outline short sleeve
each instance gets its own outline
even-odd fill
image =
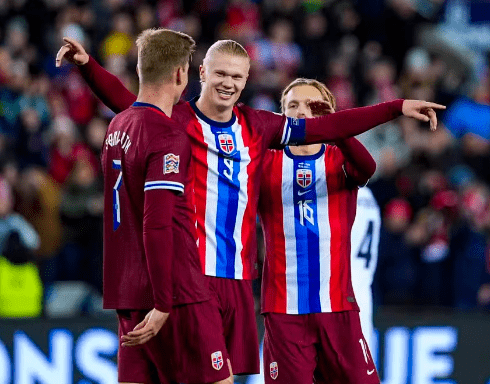
[[[157,189],[165,189],[174,191],[178,194],[184,194],[187,166],[190,156],[190,144],[189,139],[185,133],[180,131],[165,135],[163,134],[154,138],[147,151],[147,162],[144,192]]]

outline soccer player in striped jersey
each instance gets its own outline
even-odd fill
[[[358,187],[367,183],[377,167],[374,160],[362,144],[353,137],[330,144],[316,144],[296,147],[288,146],[283,150],[269,150],[264,160],[264,168],[269,171],[262,175],[260,191],[259,210],[266,246],[262,290],[262,311],[264,315],[265,329],[263,353],[265,383],[297,384],[326,383],[359,384],[380,383],[375,366],[362,332],[357,305],[351,281],[350,257],[351,229],[355,218]],[[309,79],[297,79],[285,88],[282,97],[282,110],[288,117],[303,118],[335,113],[335,98],[321,82]]]
[[[237,102],[248,78],[250,59],[244,48],[233,40],[222,40],[213,44],[207,52],[200,70],[202,89],[199,98],[186,102],[181,102],[174,107],[172,118],[185,126],[192,142],[193,184],[196,212],[197,241],[203,273],[207,275],[220,304],[227,347],[235,374],[259,373],[258,345],[251,280],[257,276],[256,217],[259,192],[259,183],[263,168],[263,158],[268,148],[281,148],[285,145],[329,141],[351,137],[403,114],[431,123],[431,127],[435,126],[437,119],[433,108],[446,108],[437,104],[414,100],[400,100],[344,111],[314,119],[296,119],[266,111],[255,110]],[[66,45],[61,48],[57,57],[59,63],[65,54],[69,60],[77,64],[83,76],[97,96],[116,113],[129,107],[136,98],[116,77],[107,72],[88,55],[80,44],[73,40],[65,38]]]
[[[351,244],[351,261],[352,279],[355,296],[360,309],[360,315],[362,330],[366,341],[371,350],[373,349],[372,341],[374,329],[373,322],[373,314],[372,283],[377,264],[381,224],[381,218],[380,209],[370,189],[366,186],[359,189],[357,200],[357,210],[356,215],[352,229]]]

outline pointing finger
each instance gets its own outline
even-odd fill
[[[429,108],[439,109],[443,110],[447,108],[445,107],[447,106],[439,104],[431,102],[426,102],[424,107]]]
[[[62,60],[65,55],[70,49],[67,45],[63,45],[59,50],[56,56],[56,61],[55,63],[56,67],[60,67]]]

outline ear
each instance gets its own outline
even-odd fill
[[[201,82],[205,82],[205,71],[203,65],[200,65],[199,68],[200,80]]]

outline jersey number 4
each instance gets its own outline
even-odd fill
[[[371,219],[368,223],[368,225],[366,233],[361,243],[357,257],[366,259],[366,261],[365,268],[369,268],[369,266],[371,259],[372,255],[371,254],[371,250],[373,239],[373,231],[374,223]]]
[[[121,188],[123,180],[122,177],[122,173],[121,160],[113,160],[112,164],[112,168],[120,171],[117,179],[114,185],[113,190],[113,230],[116,231],[121,223],[121,217],[120,212],[121,214],[120,206],[119,189]]]

